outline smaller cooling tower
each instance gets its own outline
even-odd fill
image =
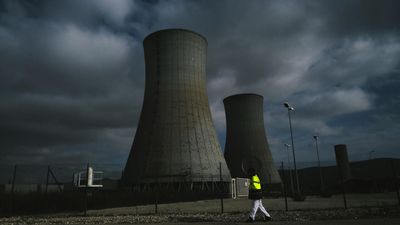
[[[347,149],[347,148],[345,144],[334,145],[336,160],[338,169],[341,174],[343,181],[345,181],[351,179],[351,172],[348,158]]]
[[[227,129],[226,138],[225,151],[224,156],[231,173],[232,177],[246,177],[247,169],[251,167],[255,169],[262,183],[273,184],[281,183],[280,177],[274,165],[273,159],[269,147],[264,126],[263,111],[263,97],[256,94],[239,94],[237,95],[229,96],[223,100],[225,108]]]

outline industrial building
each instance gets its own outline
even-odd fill
[[[255,94],[237,94],[226,98],[223,100],[226,116],[226,140],[224,156],[231,173],[232,177],[246,177],[247,169],[251,167],[255,169],[262,183],[267,184],[281,184],[281,179],[279,173],[275,167],[271,152],[268,143],[264,126],[263,105],[263,96]]]
[[[351,179],[352,178],[350,166],[348,156],[347,150],[347,146],[344,144],[337,144],[339,145],[335,145],[334,148],[336,158],[337,166],[339,170],[339,174],[341,177],[342,181],[346,181]]]
[[[153,33],[146,37],[143,43],[144,47],[146,79],[144,99],[140,118],[132,147],[122,177],[122,183],[139,191],[155,184],[178,188],[187,187],[193,188],[201,186],[201,188],[211,188],[215,182],[230,182],[231,177],[220,147],[210,111],[206,89],[206,60],[207,40],[202,36],[192,31],[181,29],[168,29]]]

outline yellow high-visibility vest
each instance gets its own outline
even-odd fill
[[[250,189],[257,190],[261,190],[261,185],[259,177],[256,175],[255,175],[251,177],[250,185]]]

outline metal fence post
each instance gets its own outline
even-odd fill
[[[15,183],[17,171],[17,165],[15,165],[14,168],[12,182],[11,190],[11,194],[14,194]]]
[[[15,183],[17,172],[17,165],[15,165],[14,168],[12,181],[11,192],[11,211],[13,214],[14,210],[14,193]]]
[[[86,183],[84,193],[85,193],[84,206],[84,216],[87,216],[88,200],[88,193],[89,177],[89,165],[90,167],[89,163],[87,163],[86,176]]]
[[[49,179],[50,167],[48,164],[47,171],[46,182],[45,191],[46,196],[48,192]]]
[[[346,196],[345,187],[345,183],[344,181],[342,172],[340,168],[338,166],[339,172],[340,180],[342,191],[343,198],[344,204],[345,209],[347,209],[347,203]]]
[[[155,188],[154,186],[153,190],[156,190],[155,197],[155,214],[159,213],[158,212],[158,194],[159,188],[157,179],[156,178]]]
[[[399,207],[400,205],[400,197],[398,183],[397,171],[395,169],[394,163],[394,159],[392,159],[391,162],[392,171],[394,182],[395,187],[398,201]]]
[[[285,177],[284,169],[284,165],[283,160],[281,163],[282,177],[284,192],[285,206],[285,210],[288,211],[288,207],[287,194],[286,182],[284,181],[286,180]]]
[[[223,163],[219,162],[219,166],[220,178],[220,199],[221,209],[221,213],[224,213],[224,209],[223,194],[223,189],[222,174],[222,164]]]

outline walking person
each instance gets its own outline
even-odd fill
[[[255,171],[253,168],[249,168],[247,172],[248,172],[248,176],[250,180],[249,189],[249,197],[252,201],[252,207],[250,211],[248,220],[245,222],[254,222],[255,220],[255,216],[259,208],[264,215],[264,221],[269,221],[272,219],[270,215],[266,210],[262,204],[262,193],[261,184],[260,180]]]

